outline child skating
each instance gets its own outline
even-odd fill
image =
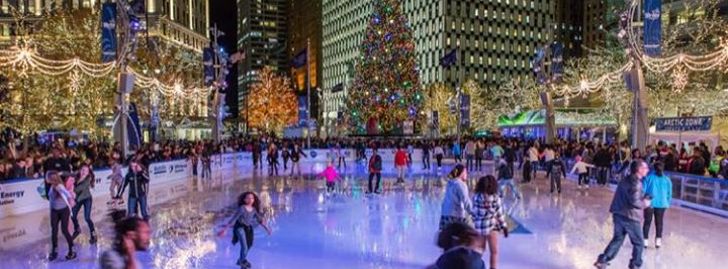
[[[247,261],[247,255],[253,243],[254,235],[254,228],[260,225],[265,229],[268,235],[271,235],[271,230],[267,225],[260,210],[260,201],[257,195],[252,192],[246,192],[238,197],[238,208],[236,214],[228,221],[226,225],[218,234],[219,236],[223,236],[228,228],[233,227],[233,234],[232,243],[235,244],[239,242],[241,246],[237,265],[244,269],[251,268],[251,264]]]
[[[329,193],[334,192],[336,179],[338,178],[338,173],[334,167],[333,163],[334,162],[330,160],[325,170],[321,172],[318,176],[320,177],[324,177],[326,179],[327,193]]]

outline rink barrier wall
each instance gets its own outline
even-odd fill
[[[38,188],[43,182],[42,178],[34,179],[18,179],[1,185],[0,196],[0,219],[41,210],[48,209],[48,201],[42,198],[38,192]],[[192,177],[192,164],[188,159],[154,163],[149,166],[150,187],[157,185],[186,180]],[[220,154],[212,156],[212,170],[245,169],[253,169],[252,152],[240,152]],[[300,160],[300,164],[308,164],[309,168],[307,172],[312,173],[323,170],[329,160],[333,160],[339,155],[332,149],[304,149],[304,153],[308,156]],[[110,169],[94,170],[96,185],[91,191],[94,199],[102,198],[107,199],[111,196],[109,191],[111,181],[108,177],[112,174]],[[384,171],[394,171],[394,155],[397,149],[379,149],[378,153],[382,158]],[[342,149],[341,152],[352,166],[357,152],[353,149]],[[422,150],[414,150],[411,155],[413,163],[422,163]],[[166,199],[166,197],[161,197],[154,193],[149,193],[150,205],[153,199]],[[267,164],[267,155],[265,152],[262,157],[265,166]],[[201,165],[198,161],[198,175],[202,174]],[[372,152],[370,148],[366,152],[367,157],[371,157]],[[279,161],[282,170],[282,158],[279,156]],[[125,175],[128,169],[124,167],[123,171]]]

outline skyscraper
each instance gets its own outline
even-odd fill
[[[238,97],[240,116],[246,119],[247,105],[246,100],[251,84],[256,81],[259,70],[266,66],[270,66],[276,72],[289,72],[287,40],[288,32],[287,21],[288,0],[240,0],[237,7],[238,11],[238,49],[244,52],[246,56],[238,66]]]
[[[531,76],[530,60],[536,48],[552,41],[552,30],[554,18],[554,1],[544,0],[412,0],[402,2],[403,9],[413,30],[416,50],[419,60],[419,72],[423,86],[439,81],[453,86],[467,79],[473,79],[484,86],[497,86],[502,80],[512,76]],[[353,65],[360,56],[360,46],[368,20],[371,16],[371,2],[354,0],[323,0],[323,90],[329,91],[340,85],[346,86],[352,77]],[[457,61],[451,68],[445,68],[440,65],[440,58],[453,49],[458,49]]]
[[[288,44],[288,59],[294,59],[296,55],[308,47],[308,63],[311,92],[311,118],[318,118],[319,106],[319,101],[317,88],[320,88],[322,75],[321,70],[321,66],[322,52],[321,48],[322,34],[322,0],[290,0],[289,4],[288,27],[289,25]],[[300,96],[307,94],[306,75],[306,66],[299,68],[290,67],[291,80],[294,88]]]

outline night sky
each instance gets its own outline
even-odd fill
[[[214,0],[209,2],[210,4],[210,23],[211,27],[215,25],[225,34],[220,40],[220,45],[225,48],[226,51],[231,54],[237,50],[236,46],[237,34],[236,28],[237,16],[237,8],[235,0]],[[237,117],[238,112],[237,91],[237,65],[230,70],[228,78],[228,86],[226,97],[226,104],[229,108],[230,117]]]

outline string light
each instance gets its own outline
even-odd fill
[[[37,51],[26,42],[21,42],[6,50],[0,50],[0,67],[10,67],[16,70],[21,77],[26,77],[34,72],[49,76],[62,76],[71,73],[72,78],[71,82],[80,80],[80,74],[95,78],[100,78],[109,77],[117,68],[117,63],[114,61],[107,63],[93,63],[85,61],[77,57],[64,60],[54,60],[42,57]],[[209,88],[201,87],[185,87],[177,82],[173,85],[169,85],[162,82],[155,78],[144,75],[136,71],[130,67],[127,67],[127,71],[135,75],[135,85],[141,88],[158,90],[163,96],[189,99],[193,99],[208,95],[211,92]],[[78,90],[78,87],[71,87],[72,90]]]

